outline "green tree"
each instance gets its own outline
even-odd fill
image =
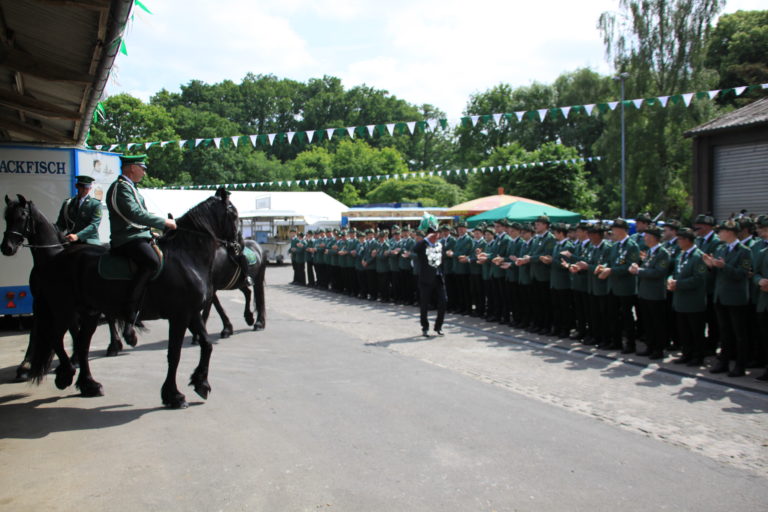
[[[768,10],[762,11],[740,11],[722,16],[709,37],[705,63],[707,67],[717,70],[719,75],[718,88],[722,89],[751,84],[768,83]],[[746,103],[752,99],[728,97],[723,99],[722,103]]]
[[[425,206],[449,207],[464,201],[466,197],[460,187],[448,183],[440,177],[431,176],[427,177],[400,179],[390,179],[381,183],[366,195],[367,202],[376,203],[399,202],[420,202]]]

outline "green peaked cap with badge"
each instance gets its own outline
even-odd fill
[[[94,181],[94,178],[90,176],[82,175],[77,175],[75,184],[78,185],[82,185],[88,187],[90,187]]]
[[[141,155],[121,155],[120,158],[121,162],[121,166],[133,164],[145,166],[145,161],[148,155],[143,154]]]
[[[429,231],[436,232],[438,229],[438,222],[435,216],[425,212],[419,224],[418,229],[427,233],[431,232]]]

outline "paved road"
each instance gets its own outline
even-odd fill
[[[160,408],[159,390],[165,371],[165,322],[152,322],[139,347],[116,358],[103,358],[107,333],[98,329],[92,368],[106,389],[104,398],[79,398],[73,389],[58,392],[49,377],[41,386],[2,383],[0,389],[0,510],[231,510],[296,511],[721,510],[764,510],[768,499],[768,402],[766,395],[672,374],[657,366],[643,367],[540,344],[517,333],[465,319],[448,322],[446,337],[421,340],[414,310],[359,301],[287,285],[289,268],[268,269],[268,330],[253,334],[238,317],[236,336],[215,346],[210,380],[214,390],[205,404],[189,389],[190,409],[175,412]],[[23,351],[24,336],[0,336],[0,380],[6,383]],[[179,384],[183,384],[197,362],[197,348],[184,348]],[[235,291],[224,296],[234,318],[242,301]],[[221,324],[211,321],[210,330],[215,333]]]

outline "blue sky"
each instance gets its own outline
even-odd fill
[[[565,0],[533,1],[505,0],[271,0],[142,0],[153,12],[152,16],[138,10],[126,36],[128,56],[120,55],[108,93],[128,92],[145,100],[162,88],[174,91],[194,78],[213,83],[228,79],[238,82],[249,72],[302,80],[327,75],[340,77],[347,88],[364,83],[387,91],[413,104],[432,103],[452,117],[460,117],[471,94],[484,91],[501,82],[519,86],[537,82],[550,82],[563,72],[587,66],[602,73],[611,73],[596,24],[600,13],[618,8],[618,0]],[[725,12],[766,8],[765,0],[729,0]]]

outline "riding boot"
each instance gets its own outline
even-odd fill
[[[154,272],[150,270],[139,271],[133,284],[133,288],[129,297],[127,308],[126,322],[123,329],[123,336],[127,343],[132,346],[136,346],[136,336],[134,326],[138,319],[139,310],[146,287]]]

